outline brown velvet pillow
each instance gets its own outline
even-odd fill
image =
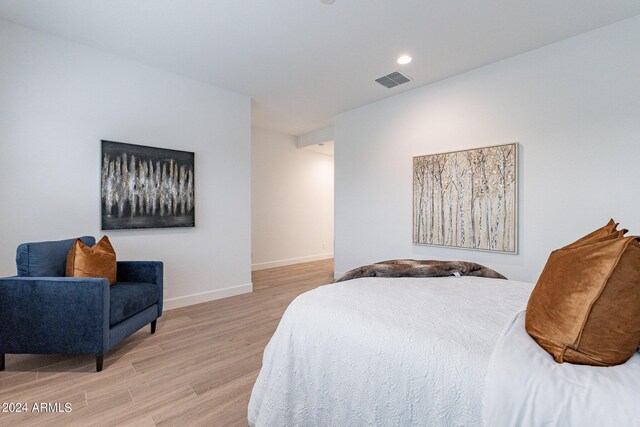
[[[617,231],[617,227],[620,223],[616,223],[612,218],[608,223],[608,224],[592,232],[572,243],[562,248],[563,249],[580,246],[587,243],[604,238],[610,238],[614,235],[614,238],[621,237],[628,231],[626,230]]]
[[[554,356],[555,361],[600,366],[610,366],[624,363],[633,355],[640,343],[640,244],[637,237],[621,237],[626,230],[615,231],[615,226],[606,230],[601,229],[565,247],[552,252],[528,302],[525,325],[527,331],[541,347]]]
[[[107,278],[112,286],[116,281],[117,266],[116,259],[116,254],[107,236],[104,236],[97,244],[92,247],[88,246],[79,239],[75,241],[68,253],[66,261],[66,277],[74,277]]]

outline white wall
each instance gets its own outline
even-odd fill
[[[176,229],[107,232],[121,260],[162,260],[165,264],[165,296],[167,308],[250,291],[250,98],[242,96],[57,38],[0,21],[0,201],[0,275],[15,275],[15,249],[20,242],[61,239],[86,234],[100,236],[100,139],[185,150],[195,151],[196,228]]]
[[[336,117],[336,272],[343,272],[360,265],[391,258],[462,259],[479,262],[496,269],[512,279],[536,281],[550,251],[604,224],[612,216],[635,234],[640,234],[640,67],[640,16],[631,19],[342,114]],[[520,142],[520,176],[519,255],[510,255],[412,245],[412,156],[512,142]],[[425,62],[428,67],[428,58],[415,58]]]
[[[333,231],[334,161],[333,157],[308,150],[296,148],[296,137],[276,132],[253,128],[252,133],[252,240],[253,266],[254,270],[329,258],[333,257]]]

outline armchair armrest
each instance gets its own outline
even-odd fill
[[[159,261],[117,261],[117,282],[127,282],[150,283],[156,284],[158,288],[158,317],[161,317],[163,306],[163,263]]]
[[[12,277],[0,279],[0,353],[77,354],[103,354],[109,349],[109,315],[110,307],[109,284],[107,279],[54,277]]]

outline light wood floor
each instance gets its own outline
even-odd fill
[[[0,426],[33,425],[128,425],[132,426],[197,425],[210,426],[247,425],[246,414],[250,393],[261,364],[262,353],[288,304],[298,295],[319,285],[330,283],[333,278],[333,259],[253,272],[254,293],[242,295],[165,312],[159,321],[156,335],[150,335],[148,327],[136,333],[106,355],[104,370],[96,374],[94,356],[7,355],[6,371],[0,373],[0,402],[28,403],[30,412],[34,403],[71,403],[73,410],[69,413],[35,413],[9,414],[0,412]]]

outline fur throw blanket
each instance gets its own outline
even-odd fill
[[[413,260],[408,259],[406,260],[390,260],[360,267],[349,271],[335,282],[340,282],[358,278],[369,277],[444,277],[454,275],[457,273],[462,276],[475,276],[502,279],[507,278],[495,271],[477,263],[462,261]]]

